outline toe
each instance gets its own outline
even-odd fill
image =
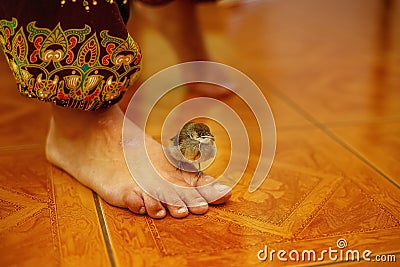
[[[161,202],[155,199],[144,193],[142,194],[146,211],[149,216],[156,219],[160,219],[166,216],[166,212],[165,209],[161,203]]]
[[[182,218],[188,216],[189,212],[189,211],[184,201],[180,198],[178,194],[173,192],[169,192],[169,193],[164,195],[164,199],[162,201],[166,203],[166,207],[168,208],[169,212],[173,217],[178,218]]]
[[[196,189],[190,188],[184,188],[179,191],[179,195],[185,203],[191,213],[196,214],[203,214],[207,212],[208,210],[208,204],[206,200],[202,197]]]
[[[183,218],[187,216],[188,216],[189,212],[188,208],[185,206],[183,202],[182,203],[181,205],[172,205],[166,204],[167,207],[169,211],[170,215],[176,218]]]
[[[200,197],[200,198],[195,199],[194,198],[192,202],[196,204],[191,204],[191,206],[189,208],[190,212],[194,214],[205,214],[208,210],[208,204],[206,200],[204,198]]]
[[[135,192],[129,192],[124,195],[123,200],[126,207],[133,212],[139,214],[145,214],[146,212],[146,210],[143,199]]]
[[[213,205],[221,204],[227,201],[231,197],[231,193],[232,189],[228,186],[221,184],[218,182],[213,178],[209,176],[203,175],[197,182],[197,188],[196,188],[203,198],[210,204],[215,204]]]

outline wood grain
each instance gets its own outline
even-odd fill
[[[0,175],[0,201],[2,209],[0,215],[0,265],[5,266],[37,266],[41,265],[48,266],[75,266],[83,264],[99,266],[109,266],[110,262],[106,250],[93,199],[92,192],[61,171],[53,167],[45,160],[43,150],[17,150],[9,152],[0,152],[0,167],[2,171]]]
[[[400,178],[398,174],[400,173],[400,167],[398,163],[400,156],[398,148],[400,144],[400,122],[390,122],[390,121],[382,124],[372,123],[367,123],[354,126],[352,125],[345,125],[333,127],[330,129],[360,154],[373,164],[393,181],[400,185]]]
[[[69,266],[85,265],[90,266],[110,266],[110,260],[107,251],[98,216],[93,197],[92,191],[82,185],[77,181],[59,169],[52,167],[53,187],[55,196],[57,213],[54,223],[58,225],[58,237],[60,241],[60,249],[62,265]]]
[[[46,265],[48,262],[56,264],[60,261],[57,247],[59,242],[54,238],[53,233],[57,231],[56,226],[51,223],[50,217],[54,206],[53,197],[48,181],[50,176],[49,169],[50,166],[44,161],[40,151],[14,151],[0,154],[0,167],[2,171],[0,175],[0,192],[2,206],[6,208],[2,213],[0,224],[0,247],[1,254],[0,261],[2,266],[11,266],[17,263],[21,266]],[[48,252],[43,256],[43,251]]]

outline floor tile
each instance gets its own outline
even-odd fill
[[[369,250],[382,254],[400,250],[399,244],[393,232],[400,232],[400,212],[397,204],[400,200],[398,189],[351,153],[320,130],[316,129],[288,130],[279,135],[278,144],[279,150],[270,174],[260,189],[253,193],[247,192],[249,177],[245,175],[234,190],[232,199],[225,205],[214,207],[204,216],[190,216],[182,221],[169,218],[157,221],[147,217],[129,217],[129,212],[111,207],[103,203],[111,239],[115,247],[116,258],[121,265],[125,265],[137,258],[143,265],[152,266],[162,262],[167,265],[179,264],[186,266],[216,265],[234,261],[233,265],[257,266],[257,253],[265,244],[275,249],[314,249],[318,251],[335,245],[338,239],[345,238],[349,244],[349,249]],[[254,161],[248,168],[254,168]],[[324,262],[330,262],[327,257]],[[347,170],[352,166],[352,171]]]
[[[377,123],[369,123],[354,125],[339,126],[330,128],[334,133],[353,149],[391,179],[392,181],[396,182],[399,187],[400,184],[400,178],[398,174],[400,173],[400,168],[398,163],[400,158],[400,153],[398,148],[400,144],[400,120],[399,122]]]
[[[2,171],[0,175],[0,201],[2,209],[0,216],[0,237],[2,241],[0,245],[1,250],[0,265],[5,266],[44,266],[55,265],[75,266],[79,264],[93,264],[97,266],[110,266],[94,203],[92,192],[61,171],[53,167],[46,161],[42,150],[18,150],[12,151],[0,152],[0,167]]]

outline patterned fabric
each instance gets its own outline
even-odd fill
[[[12,6],[4,10],[0,22],[0,46],[5,54],[17,82],[19,90],[23,95],[45,101],[51,101],[58,105],[87,110],[95,110],[109,106],[119,101],[128,87],[135,79],[140,71],[141,56],[139,48],[135,42],[127,32],[117,4],[100,3],[86,13],[79,5],[70,4],[63,7],[45,0],[28,1],[16,0],[15,7],[20,8],[27,8],[30,12],[12,11]],[[55,18],[47,19],[53,13]]]

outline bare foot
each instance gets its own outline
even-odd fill
[[[194,68],[192,69],[189,67],[187,70],[183,69],[182,74],[185,79],[191,81],[197,81],[200,77],[203,82],[193,82],[184,85],[186,86],[188,95],[196,97],[198,96],[214,98],[220,100],[231,97],[236,94],[233,92],[237,91],[237,85],[235,80],[233,78],[235,77],[230,77],[230,73],[229,68],[225,68],[217,63],[210,61],[199,61],[197,62],[192,62]]]
[[[231,97],[231,96],[235,94],[230,90],[225,88],[224,87],[211,84],[203,83],[191,83],[185,85],[187,89],[187,95],[191,97],[208,97],[221,100]]]
[[[151,195],[157,196],[157,199],[144,192],[132,178],[125,161],[122,145],[122,127],[124,115],[119,107],[116,105],[104,111],[88,112],[54,107],[53,115],[47,140],[46,151],[47,158],[50,162],[66,171],[83,184],[92,189],[111,205],[130,209],[133,213],[146,214],[154,218],[163,218],[166,214],[166,208],[172,216],[178,218],[186,217],[190,212],[194,214],[202,214],[208,211],[208,204],[219,204],[229,200],[231,193],[231,188],[217,183],[211,176],[204,176],[199,179],[194,179],[195,174],[177,171],[174,166],[169,163],[162,153],[161,145],[149,137],[146,142],[148,152],[152,155],[152,159],[156,159],[153,163],[165,179],[178,185],[187,186],[205,186],[198,189],[192,188],[179,189],[154,183],[151,189]],[[133,135],[130,143],[135,144],[135,137],[143,136],[142,130],[133,123],[129,123],[126,127],[130,127],[129,132]],[[134,162],[140,166],[144,159],[141,155],[135,155],[135,145],[128,147],[129,153],[134,156]]]

